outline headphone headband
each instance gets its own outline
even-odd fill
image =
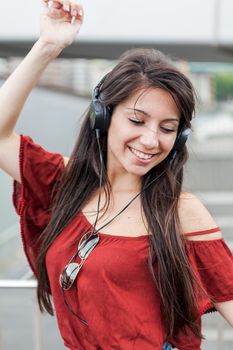
[[[94,89],[93,92],[91,106],[91,113],[90,118],[91,126],[93,130],[97,130],[98,132],[103,133],[107,132],[110,122],[111,115],[112,111],[111,107],[104,105],[100,98],[101,88],[105,80],[109,73],[103,77]],[[172,150],[170,156],[171,161],[176,157],[177,153],[183,149],[187,140],[191,130],[184,124],[179,131],[174,145]]]

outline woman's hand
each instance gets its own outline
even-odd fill
[[[58,0],[52,1],[46,0],[42,0],[41,27],[40,40],[46,44],[54,46],[60,49],[63,49],[71,44],[79,31],[83,21],[83,10],[82,6],[75,1],[63,0]]]

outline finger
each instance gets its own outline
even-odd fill
[[[83,8],[81,4],[79,4],[73,0],[74,1],[66,0],[43,0],[44,5],[49,8],[61,9],[67,13],[71,16],[71,22],[72,24],[77,20],[82,23],[83,19]]]
[[[54,2],[61,4],[62,5],[63,4],[63,0],[42,0],[43,3],[47,4],[48,7],[48,3],[56,3]]]
[[[71,2],[70,5],[70,9],[71,15],[77,16],[75,15],[83,16],[83,9],[81,5],[76,3]]]
[[[63,0],[63,10],[66,12],[70,12],[70,1],[66,0]]]
[[[42,6],[44,7],[48,7],[48,4],[49,0],[42,0]]]
[[[70,6],[70,11],[72,18],[71,23],[74,23],[76,19],[77,20],[78,20],[82,22],[83,21],[83,17],[84,13],[82,5],[74,3],[71,3]]]
[[[48,2],[47,0],[47,7],[50,8],[60,9],[62,8],[62,4],[61,3],[57,1],[53,1],[49,0]]]
[[[68,9],[67,3],[69,6],[69,1],[67,0],[42,0],[42,1],[45,5],[46,6],[50,8],[59,8],[59,9],[63,7],[67,8],[67,12],[69,12]]]

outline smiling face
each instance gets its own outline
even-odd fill
[[[175,103],[171,95],[167,92],[159,88],[147,88],[136,92],[129,98],[115,108],[112,115],[110,126],[108,132],[108,150],[107,165],[109,174],[128,173],[140,177],[146,174],[146,173],[165,159],[173,147],[177,134],[179,123],[179,112]]]

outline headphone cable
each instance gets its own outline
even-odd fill
[[[97,222],[99,217],[100,207],[101,195],[101,191],[103,179],[103,166],[104,168],[103,156],[100,143],[100,130],[98,129],[95,130],[99,154],[100,164],[100,168],[99,185],[99,192],[97,206],[97,213],[95,221],[93,225],[95,234],[97,231],[95,230]]]
[[[93,225],[93,232],[91,233],[95,234],[99,233],[102,229],[111,223],[129,207],[134,200],[138,197],[147,189],[157,180],[165,173],[167,169],[166,168],[156,177],[152,180],[138,193],[110,220],[98,229],[96,231],[96,227],[99,216],[100,209],[101,191],[103,176],[103,169],[104,165],[102,152],[100,143],[99,138],[100,140],[100,130],[97,129],[95,130],[97,143],[99,152],[100,163],[101,169],[100,168],[99,188],[99,192],[97,206],[97,213],[95,221]],[[172,160],[173,161],[174,157]]]

